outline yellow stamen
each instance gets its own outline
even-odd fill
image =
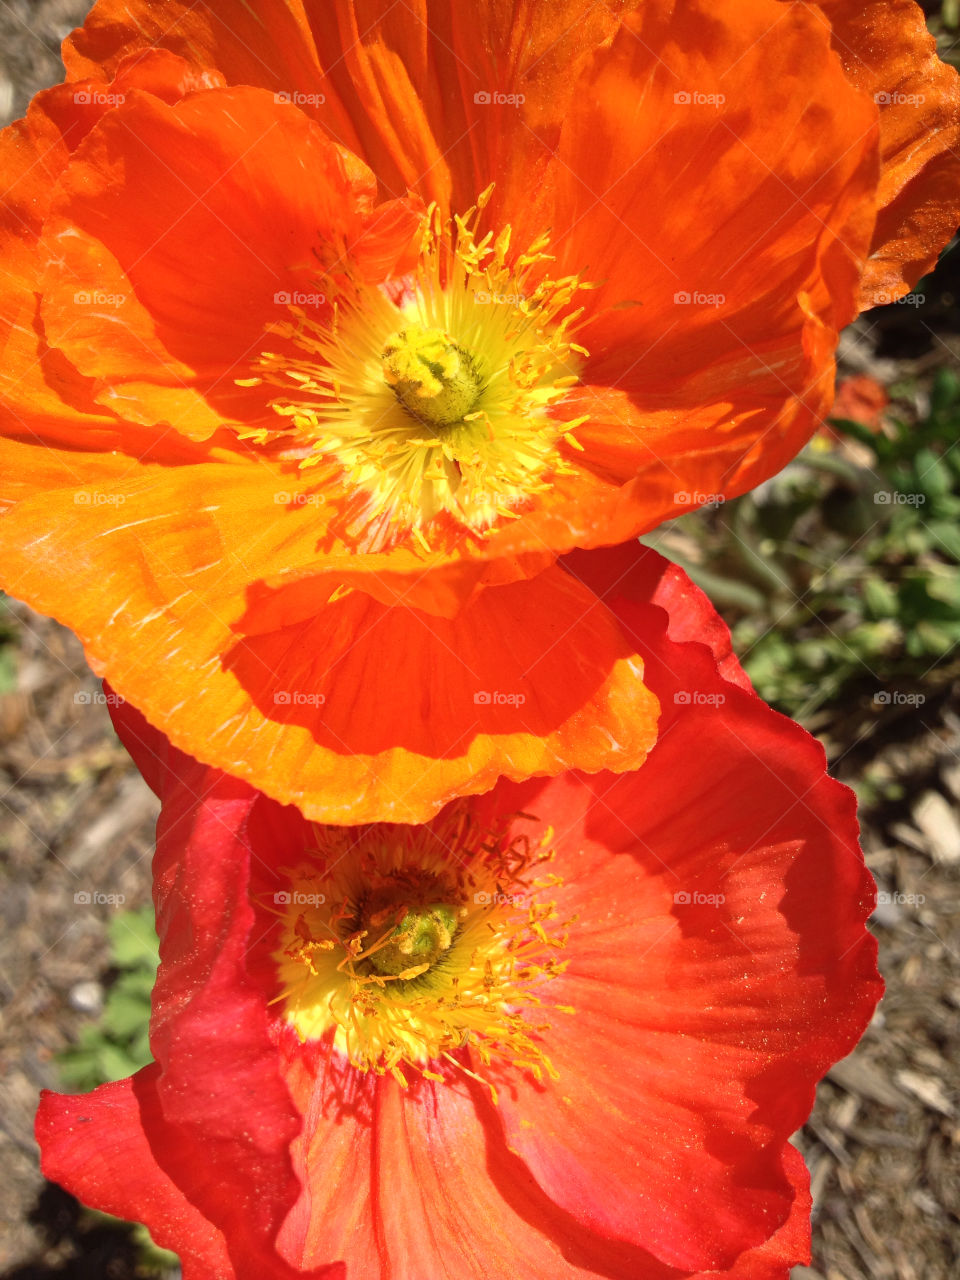
[[[418,270],[413,276],[380,289],[350,281],[339,287],[325,280],[323,292],[333,300],[325,315],[290,306],[288,318],[270,327],[276,346],[260,354],[244,387],[263,382],[280,390],[271,405],[280,422],[274,427],[257,426],[241,434],[262,444],[280,442],[296,466],[325,466],[329,485],[342,487],[344,530],[367,550],[379,550],[409,536],[427,550],[440,538],[486,535],[501,519],[515,517],[572,465],[562,446],[580,447],[571,434],[586,418],[565,419],[562,402],[578,381],[585,348],[571,339],[582,313],[571,306],[578,291],[590,287],[575,276],[550,279],[546,235],[510,259],[511,228],[480,235],[477,227],[493,187],[482,193],[475,208],[445,224],[435,207],[425,217]]]
[[[464,1065],[456,1051],[469,1043],[479,1066],[510,1065],[539,1078],[556,1075],[543,1050],[542,1035],[550,1029],[542,1017],[546,984],[566,967],[559,957],[567,939],[555,931],[556,903],[538,899],[535,875],[554,857],[546,837],[534,846],[528,838],[475,830],[462,808],[444,821],[418,828],[383,824],[362,828],[317,828],[318,846],[310,863],[291,871],[292,892],[276,957],[285,1017],[303,1039],[317,1039],[334,1028],[334,1046],[360,1071],[388,1072],[405,1085],[404,1067],[437,1082],[446,1078],[436,1068],[447,1060],[493,1089],[489,1081]]]

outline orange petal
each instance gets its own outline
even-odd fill
[[[167,422],[202,439],[226,420],[248,422],[259,413],[274,421],[259,394],[234,386],[235,377],[249,375],[249,360],[266,345],[265,325],[289,319],[288,303],[303,294],[305,310],[328,307],[318,253],[338,262],[362,239],[365,263],[379,266],[414,236],[418,223],[412,210],[379,223],[372,235],[369,216],[373,177],[354,161],[348,173],[336,145],[303,113],[261,90],[213,89],[172,106],[136,92],[115,108],[85,140],[65,170],[42,236],[49,267],[42,283],[44,325],[49,338],[81,373],[100,381],[99,401],[137,423]]]
[[[836,331],[855,314],[859,272],[868,250],[877,162],[875,107],[847,82],[830,46],[830,28],[816,11],[771,0],[749,0],[729,14],[704,0],[682,6],[652,3],[625,22],[610,46],[594,54],[578,85],[546,185],[552,192],[557,272],[576,271],[603,286],[589,297],[589,315],[578,338],[589,351],[582,382],[567,398],[563,414],[591,416],[574,434],[585,450],[574,461],[608,484],[629,482],[628,489],[597,513],[595,544],[650,528],[702,494],[734,494],[770,475],[800,450],[829,406]],[[619,514],[633,505],[633,526]]]
[[[879,105],[882,170],[877,200],[879,214],[860,296],[860,309],[894,301],[905,294],[936,264],[937,255],[956,231],[960,216],[960,79],[955,69],[937,58],[935,41],[927,29],[923,10],[912,0],[818,0],[833,26],[833,42],[850,80]]]
[[[25,439],[80,443],[82,448],[119,446],[131,433],[96,401],[98,388],[50,345],[39,311],[37,288],[44,264],[39,242],[61,174],[75,152],[102,118],[136,90],[147,90],[172,104],[187,93],[217,84],[217,73],[196,69],[171,53],[153,49],[121,63],[116,80],[108,85],[88,81],[58,86],[35,96],[24,121],[17,121],[0,135],[0,168],[10,176],[0,215],[0,410],[5,434]],[[136,452],[148,451],[153,431],[137,441]],[[7,477],[6,497],[20,478]],[[94,282],[98,290],[109,284],[105,277]]]
[[[524,0],[507,7],[490,0],[458,4],[427,0],[395,5],[359,0],[257,5],[258,24],[231,0],[99,0],[83,28],[64,47],[68,76],[86,76],[113,69],[122,53],[156,44],[221,70],[228,80],[287,92],[376,170],[385,194],[399,196],[409,189],[460,213],[472,205],[478,193],[496,180],[493,212],[520,208],[537,189],[574,91],[577,70],[590,52],[613,34],[621,13],[636,6],[620,0],[598,6],[590,0],[562,0],[549,4]]]
[[[847,83],[830,49],[828,25],[811,9],[770,0],[745,0],[726,18],[705,0],[678,7],[653,2],[624,24],[611,47],[596,54],[580,82],[551,176],[556,202],[554,235],[561,266],[606,284],[590,309],[599,316],[582,337],[597,365],[609,348],[653,369],[666,382],[682,354],[688,372],[740,347],[798,331],[804,317],[798,299],[806,293],[820,318],[838,328],[852,314],[856,279],[872,228],[862,202],[871,194],[876,172],[874,108]]]
[[[768,478],[792,459],[827,414],[833,397],[835,332],[805,313],[799,332],[731,351],[727,358],[683,374],[678,365],[674,377],[661,378],[656,358],[627,373],[617,385],[590,384],[571,390],[564,405],[567,413],[589,417],[574,433],[585,451],[568,453],[573,472],[557,477],[534,511],[491,536],[484,545],[485,555],[515,554],[538,545],[556,550],[617,544],[653,528],[665,519],[704,504],[732,498]]]
[[[488,0],[457,4],[428,0],[397,6],[350,0],[335,0],[335,22],[321,6],[308,7],[321,64],[352,119],[362,154],[377,172],[388,191],[398,194],[408,187],[454,211],[466,210],[493,180],[497,183],[490,214],[497,221],[528,212],[557,140],[582,61],[615,31],[624,2],[597,5],[588,0],[563,0],[549,4],[526,0],[507,6]]]
[[[40,429],[65,438],[74,435],[79,418],[87,445],[116,441],[114,420],[94,403],[92,386],[46,343],[39,321],[36,290],[39,267],[36,245],[57,178],[71,151],[101,116],[105,107],[77,100],[78,90],[76,86],[57,86],[36,96],[25,119],[0,132],[0,168],[9,182],[0,209],[0,410],[4,433],[31,439]]]
[[[485,589],[453,618],[438,618],[411,608],[389,607],[358,590],[332,599],[330,582],[304,581],[304,601],[249,592],[261,573],[314,560],[320,575],[324,560],[315,552],[318,516],[314,507],[277,505],[263,497],[284,478],[264,476],[260,463],[163,466],[133,463],[119,455],[97,458],[93,484],[70,477],[70,457],[49,453],[60,487],[26,498],[0,520],[5,587],[71,626],[84,641],[91,664],[180,747],[324,821],[422,821],[456,795],[482,792],[500,777],[552,774],[564,769],[636,768],[656,737],[656,702],[641,682],[642,663],[606,608],[564,571],[553,567],[531,581]],[[19,466],[16,446],[4,443],[0,462]]]
[[[259,86],[290,95],[316,93],[316,56],[301,0],[257,0],[256,6],[224,0],[100,0],[93,7],[83,24],[63,43],[62,56],[69,80],[110,80],[127,56],[154,47],[172,51],[191,63],[221,71],[230,83]]]

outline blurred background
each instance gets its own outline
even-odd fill
[[[880,891],[873,919],[888,993],[858,1049],[822,1082],[812,1120],[797,1139],[811,1169],[815,1209],[813,1268],[796,1268],[793,1280],[954,1280],[960,1273],[960,702],[960,448],[960,251],[955,244],[905,301],[864,315],[843,337],[836,417],[788,469],[744,499],[691,512],[645,540],[688,569],[731,624],[737,649],[761,695],[816,734],[826,748],[832,772],[858,792],[865,850]],[[177,1259],[154,1248],[144,1231],[91,1212],[41,1178],[32,1128],[39,1088],[84,1089],[128,1074],[148,1060],[147,1022],[156,955],[148,875],[157,805],[114,736],[102,692],[71,633],[17,602],[0,600],[0,1277],[176,1278]],[[62,77],[58,44],[89,8],[83,0],[0,0],[0,124],[23,113],[31,94]],[[925,5],[945,58],[960,63],[960,0]]]

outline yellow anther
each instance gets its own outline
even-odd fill
[[[435,1069],[442,1059],[494,1089],[487,1080],[469,1069],[456,1051],[469,1042],[475,1067],[510,1062],[537,1078],[554,1072],[542,1045],[551,1028],[533,1011],[552,1007],[540,999],[545,985],[560,970],[552,957],[559,943],[541,923],[555,915],[550,902],[537,906],[535,880],[554,851],[525,838],[475,830],[464,806],[431,828],[371,827],[358,837],[356,829],[316,828],[319,845],[314,861],[290,874],[297,893],[282,920],[283,938],[275,955],[285,1018],[304,1039],[318,1039],[333,1028],[335,1047],[360,1071],[388,1072],[406,1088],[406,1066],[437,1082],[447,1079]]]
[[[409,280],[382,290],[352,279],[323,282],[332,304],[321,316],[291,306],[288,320],[268,326],[281,341],[260,353],[244,386],[268,384],[280,389],[270,406],[278,417],[275,428],[257,427],[245,435],[260,445],[288,444],[290,460],[300,467],[319,466],[351,496],[339,532],[362,550],[379,552],[405,539],[431,552],[438,538],[460,540],[464,531],[482,538],[503,520],[524,515],[533,500],[573,467],[566,445],[578,446],[563,415],[563,401],[578,379],[586,349],[572,340],[583,313],[570,305],[584,285],[577,277],[549,278],[549,237],[540,234],[525,252],[517,252],[509,225],[480,234],[478,226],[494,191],[491,184],[468,212],[446,221],[432,205],[422,222],[420,264]]]

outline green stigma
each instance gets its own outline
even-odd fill
[[[443,903],[421,906],[408,910],[385,944],[374,949],[367,959],[374,970],[382,975],[398,977],[414,969],[424,970],[433,964],[451,947],[462,911]]]
[[[483,388],[470,355],[457,345],[448,333],[436,328],[427,328],[414,324],[391,335],[385,343],[382,354],[384,377],[403,407],[414,417],[428,426],[438,428],[458,423],[475,408]]]

